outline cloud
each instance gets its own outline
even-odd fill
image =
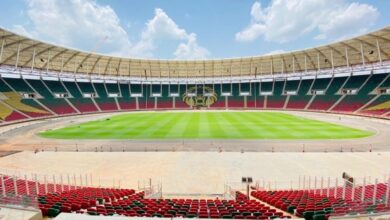
[[[186,30],[179,27],[161,8],[155,9],[155,14],[153,18],[146,23],[146,26],[141,35],[141,39],[135,44],[132,53],[140,55],[144,57],[153,57],[153,51],[157,48],[156,43],[160,40],[171,40],[180,42],[174,54],[176,59],[200,59],[205,58],[209,56],[209,51],[205,48],[199,46],[197,42],[197,38],[196,34],[192,33],[187,33]]]
[[[119,19],[114,10],[109,6],[98,5],[94,0],[71,0],[67,1],[57,0],[27,0],[28,7],[27,14],[32,22],[33,29],[31,31],[33,35],[45,40],[56,43],[73,47],[84,48],[91,51],[95,49],[100,41],[101,45],[100,51],[112,54],[121,55],[126,55],[131,47],[127,32],[121,27]],[[105,38],[106,40],[102,42]]]
[[[184,29],[180,28],[162,9],[156,8],[154,17],[146,23],[138,41],[131,42],[128,34],[122,26],[119,18],[114,10],[109,5],[100,5],[94,0],[26,0],[28,8],[26,13],[31,23],[29,30],[21,25],[15,25],[12,30],[25,36],[35,38],[66,46],[77,48],[82,48],[83,50],[103,53],[120,56],[130,56],[144,58],[154,57],[154,53],[158,50],[160,46],[168,41],[176,43],[177,49],[171,52],[174,57],[178,59],[195,59],[208,57],[209,53],[208,50],[200,46],[197,42],[197,38],[195,33],[189,33]],[[128,28],[131,23],[128,22],[123,25]],[[161,39],[165,41],[158,41]]]
[[[282,43],[291,41],[303,35],[311,33],[318,33],[314,38],[318,40],[344,38],[363,33],[374,24],[379,16],[378,10],[371,5],[358,3],[350,3],[345,0],[272,0],[267,7],[262,7],[261,2],[256,2],[252,5],[251,12],[251,20],[249,25],[235,35],[236,40],[240,42],[251,42],[263,36],[266,41],[272,41]],[[365,28],[361,27],[363,23]]]
[[[179,44],[179,45],[174,53],[177,59],[203,59],[209,57],[210,54],[208,50],[198,45],[196,39],[196,35],[192,33],[188,36],[188,40],[187,43],[183,43]]]
[[[266,53],[262,55],[273,55],[280,54],[288,52],[282,49],[277,49],[279,50],[274,50]]]
[[[11,30],[12,32],[17,33],[23,36],[31,38],[35,37],[36,34],[32,33],[31,33],[24,28],[24,26],[20,25],[13,25],[12,29]]]

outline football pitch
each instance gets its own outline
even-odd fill
[[[54,130],[50,130],[40,133],[41,137],[64,139],[156,139],[345,139],[366,137],[372,135],[373,132],[360,130],[348,127],[277,112],[146,112],[142,113],[130,113],[118,115],[108,118],[74,125]]]

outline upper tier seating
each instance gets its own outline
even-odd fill
[[[338,94],[337,93],[346,81],[348,77],[335,77],[330,83],[326,90],[325,94],[323,95],[316,95],[314,99],[308,109],[313,110],[319,110],[326,111],[332,107],[339,99],[342,96]]]
[[[95,98],[95,100],[97,104],[102,111],[114,111],[118,110],[115,98],[112,98],[108,97],[107,88],[106,90],[105,84],[99,83],[93,83],[94,88],[95,88],[97,93],[99,97],[97,98]]]
[[[188,85],[132,84],[121,82],[79,82],[66,80],[62,81],[35,79],[9,78],[0,78],[0,121],[9,122],[59,115],[67,115],[83,113],[153,109],[190,109],[190,107],[183,99],[186,89],[196,86],[200,87],[204,85]],[[208,106],[212,108],[286,109],[353,113],[355,114],[387,118],[390,111],[390,94],[386,93],[386,89],[390,89],[390,73],[362,75],[347,77],[283,80],[246,83],[230,83],[206,84],[207,88],[213,88],[216,95],[216,102]],[[345,91],[356,91],[356,94],[345,94]],[[178,93],[179,97],[172,97],[170,93]],[[199,88],[197,93],[203,93],[203,89]],[[162,94],[154,98],[153,94]],[[325,94],[318,94],[321,90]]]
[[[161,92],[162,97],[158,97],[157,100],[157,104],[156,108],[159,109],[172,109],[173,107],[173,100],[170,96],[169,98],[169,85],[162,85]]]
[[[367,77],[359,76],[359,81],[354,77],[350,78],[355,80],[350,83],[345,85],[343,89],[356,89],[359,91],[355,94],[347,95],[343,98],[341,102],[338,103],[332,111],[354,112],[360,108],[369,101],[376,96],[370,94],[374,89],[378,87],[380,83],[384,80],[385,76],[384,74],[376,74],[369,77],[367,83],[366,81]]]
[[[276,109],[282,109],[284,106],[286,99],[287,96],[283,95],[283,90],[285,82],[286,81],[275,81],[273,89],[273,93],[272,96],[267,96],[266,106],[267,108]]]
[[[305,108],[309,102],[312,97],[311,95],[308,95],[310,88],[313,83],[313,80],[302,80],[300,84],[299,90],[297,91],[297,95],[290,95],[287,106],[285,107],[288,109],[305,109]]]
[[[240,91],[239,84],[233,84],[232,87],[232,95],[233,96],[229,97],[228,103],[228,107],[231,108],[243,108],[244,106],[245,105],[243,96],[240,96]]]
[[[119,86],[121,94],[121,97],[117,99],[121,110],[129,110],[136,109],[136,99],[131,97],[130,96],[130,87],[128,83],[124,84],[120,83]]]
[[[32,117],[42,117],[49,116],[52,114],[46,110],[33,99],[31,98],[23,98],[21,94],[24,93],[35,93],[32,88],[27,85],[23,79],[5,79],[0,81],[0,91],[3,97],[3,101],[7,108],[13,111],[3,114],[3,118],[7,118],[7,114],[9,115],[14,115],[10,118],[4,120],[9,121],[18,119],[22,112],[25,115],[24,118],[27,116]],[[12,109],[14,109],[20,113],[11,113],[16,111]],[[2,112],[7,112],[6,110]]]

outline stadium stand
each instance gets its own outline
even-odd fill
[[[71,186],[60,184],[42,184],[36,181],[23,180],[10,176],[3,175],[0,180],[0,191],[7,196],[2,198],[3,200],[8,199],[16,199],[15,196],[23,197],[25,201],[25,205],[38,202],[38,207],[41,209],[43,216],[51,217],[55,217],[62,212],[95,215],[119,215],[137,217],[160,217],[169,218],[173,217],[202,218],[268,219],[275,218],[291,218],[287,215],[254,199],[247,199],[244,194],[237,192],[237,200],[203,199],[145,199],[143,191],[137,192],[131,189],[121,189]]]
[[[253,191],[251,195],[260,200],[282,210],[306,219],[327,219],[331,216],[338,216],[362,214],[367,214],[377,212],[381,212],[390,211],[390,205],[385,205],[385,196],[387,188],[385,184],[377,184],[376,192],[374,189],[374,185],[367,185],[364,189],[364,196],[362,199],[363,193],[363,187],[359,186],[360,187],[350,188],[353,186],[349,186],[343,189],[343,187],[324,189],[290,190],[268,191]]]
[[[148,85],[121,83],[90,82],[58,81],[39,79],[3,78],[0,81],[0,119],[8,123],[26,119],[85,113],[138,110],[147,109],[187,109],[191,107],[183,99],[186,90],[196,85]],[[207,107],[214,109],[229,108],[252,109],[285,109],[319,111],[354,114],[387,118],[390,111],[390,94],[386,92],[390,87],[390,78],[388,73],[356,75],[329,78],[271,81],[256,83],[241,83],[204,85],[210,89],[214,88],[216,101]],[[197,89],[199,94],[203,93],[202,85],[197,85],[201,89]],[[178,97],[172,97],[170,93],[178,93]]]
[[[262,219],[301,217],[310,220],[327,219],[331,216],[339,216],[365,214],[390,211],[390,204],[386,202],[387,185],[381,182],[376,185],[354,186],[348,183],[343,187],[325,187],[309,189],[271,190],[252,190],[250,199],[243,192],[235,191],[235,200],[215,199],[182,199],[145,198],[145,193],[141,191],[137,192],[131,189],[106,188],[83,186],[72,186],[61,183],[44,183],[23,179],[19,179],[13,176],[1,175],[0,184],[1,200],[9,202],[23,201],[25,205],[36,205],[41,209],[43,216],[54,217],[63,212],[105,216],[110,215],[116,215],[136,217],[162,217],[167,218],[178,217],[195,218]]]
[[[328,110],[340,99],[341,95],[338,93],[340,89],[348,79],[347,77],[335,77],[331,79],[329,86],[325,89],[326,91],[324,95],[315,95],[314,99],[308,109],[313,110],[327,111]],[[323,87],[321,87],[322,91]]]

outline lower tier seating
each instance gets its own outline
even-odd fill
[[[55,217],[62,212],[67,213],[74,213],[105,216],[110,215],[137,217],[159,217],[170,218],[174,217],[199,218],[259,219],[290,218],[288,215],[256,200],[249,199],[243,194],[238,191],[236,200],[204,199],[146,199],[144,192],[137,192],[131,189],[122,189],[68,186],[60,184],[42,184],[36,181],[22,180],[7,176],[3,176],[0,180],[0,191],[7,196],[0,195],[1,201],[7,201],[10,205],[12,200],[17,200],[19,205],[22,201],[17,198],[24,198],[24,205],[39,207],[42,212],[43,216],[51,217]]]
[[[383,212],[390,211],[390,205],[386,206],[384,197],[385,197],[387,185],[383,184],[378,184],[377,187],[376,196],[374,199],[374,185],[369,185],[364,188],[364,196],[362,199],[363,187],[356,187],[352,192],[352,188],[348,188],[343,192],[343,187],[331,188],[328,193],[328,189],[304,190],[291,190],[269,191],[254,191],[250,194],[256,198],[284,211],[294,214],[299,217],[302,217],[308,220],[327,219],[331,216],[337,216],[363,214],[367,214],[377,212]]]

